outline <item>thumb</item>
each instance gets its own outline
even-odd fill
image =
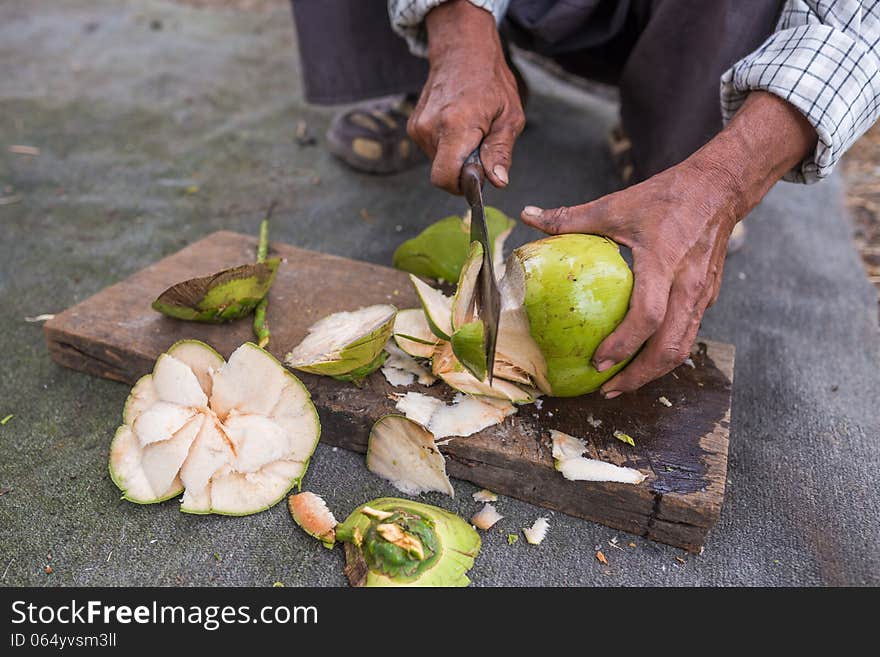
[[[608,209],[608,203],[605,198],[585,204],[551,209],[544,209],[534,206],[526,206],[521,213],[521,218],[526,224],[551,235],[566,233],[582,233],[604,235],[614,239],[617,227]]]

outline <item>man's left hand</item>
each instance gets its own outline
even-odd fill
[[[524,222],[547,233],[592,233],[606,236],[632,249],[634,284],[629,309],[623,321],[596,349],[592,363],[601,372],[637,353],[632,363],[603,385],[600,392],[608,399],[635,389],[671,371],[688,357],[705,311],[718,298],[729,237],[736,222],[745,217],[781,176],[804,158],[816,144],[816,132],[794,106],[766,92],[753,92],[726,129],[688,159],[634,186],[583,205],[545,210],[528,205],[521,214]]]

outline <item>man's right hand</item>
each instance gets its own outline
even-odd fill
[[[506,62],[493,15],[465,0],[449,0],[430,11],[426,18],[430,72],[418,103],[408,122],[408,133],[432,160],[431,181],[433,185],[459,195],[459,177],[464,160],[482,142],[480,155],[488,180],[497,187],[505,187],[508,183],[514,141],[524,128],[525,118],[515,79]]]

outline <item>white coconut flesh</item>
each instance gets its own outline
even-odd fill
[[[225,364],[217,360],[219,356],[205,344],[202,356],[197,353],[200,343],[189,342],[185,349],[173,348],[181,359],[165,354],[158,359],[151,378],[142,378],[129,397],[124,416],[131,423],[121,426],[111,446],[110,475],[129,500],[141,503],[158,502],[184,491],[181,510],[194,513],[248,514],[266,509],[279,501],[302,477],[319,438],[320,428],[315,409],[303,384],[267,352],[250,343],[240,346]],[[210,377],[209,385],[200,379],[201,374]]]
[[[295,368],[313,367],[347,360],[346,350],[356,343],[369,338],[374,333],[384,342],[387,337],[387,332],[383,338],[380,329],[391,322],[397,312],[394,306],[381,304],[367,307],[351,312],[345,311],[332,314],[320,320],[310,327],[309,332],[302,342],[291,351],[285,359],[288,365]],[[351,369],[355,369],[365,364],[361,362],[353,362]]]
[[[449,437],[466,437],[492,426],[499,424],[507,417],[518,410],[510,401],[485,398],[478,398],[461,394],[457,394],[450,405],[437,398],[415,392],[409,392],[400,397],[396,405],[396,409],[412,420],[427,428],[437,440]]]
[[[445,459],[435,444],[434,436],[422,426],[400,415],[386,415],[378,420],[373,427],[370,435],[366,460],[368,469],[375,474],[389,481],[399,490],[408,495],[416,495],[426,492],[440,492],[454,497],[454,489],[446,473]]]
[[[581,440],[560,431],[551,430],[551,438],[553,443],[552,454],[555,461],[555,468],[567,479],[575,481],[612,482],[632,484],[641,484],[647,476],[636,469],[618,466],[604,461],[581,456],[586,450],[586,444]]]
[[[183,340],[174,344],[166,353],[189,367],[195,375],[205,395],[210,398],[212,393],[213,373],[218,370],[224,365],[225,361],[222,356],[204,343],[196,340]]]
[[[440,339],[449,340],[454,331],[452,325],[452,300],[441,292],[433,288],[411,273],[410,277],[423,308],[426,319],[432,332]]]
[[[185,407],[201,408],[206,406],[208,400],[195,374],[191,368],[182,362],[167,354],[162,354],[156,361],[153,372],[153,383],[159,400]]]
[[[472,494],[473,501],[483,503],[494,502],[498,502],[498,495],[495,493],[486,489],[483,489]]]
[[[511,401],[515,403],[529,403],[535,400],[535,391],[514,384],[499,378],[493,380],[491,386],[487,380],[480,381],[465,369],[454,355],[451,345],[447,342],[440,342],[437,346],[432,362],[432,372],[450,386],[461,392],[473,395],[492,397]]]
[[[480,530],[488,530],[504,517],[504,516],[499,513],[492,504],[486,503],[483,508],[472,516],[471,523]]]
[[[155,389],[152,378],[152,374],[147,374],[140,378],[130,392],[126,401],[123,413],[123,424],[131,426],[141,413],[158,401],[158,396]]]
[[[126,499],[139,503],[146,503],[166,500],[179,494],[183,488],[181,481],[177,479],[173,480],[168,489],[160,491],[154,491],[142,466],[142,459],[143,451],[140,442],[129,426],[122,425],[117,431],[110,448],[110,472],[112,480],[123,492]]]
[[[431,330],[422,309],[405,309],[398,312],[395,318],[393,337],[398,347],[410,356],[421,358],[430,358],[439,339]]]
[[[385,349],[388,355],[382,367],[383,376],[394,386],[407,386],[417,381],[420,385],[431,386],[436,380],[432,373],[404,351],[398,347],[390,340],[386,345]]]
[[[513,230],[512,226],[496,236],[493,246],[493,267],[496,280],[499,282],[503,279],[506,269],[504,253],[504,245],[506,240]]]
[[[153,492],[167,491],[172,483],[176,479],[194,441],[201,429],[204,419],[204,415],[200,414],[194,417],[169,439],[152,443],[144,447],[141,457],[141,466]]]
[[[524,307],[525,293],[525,282],[522,264],[512,257],[508,263],[505,275],[499,285],[501,300],[496,351],[509,365],[528,374],[538,389],[545,394],[551,394],[551,387],[547,378],[547,366],[543,354],[531,335],[528,316]]]
[[[318,495],[308,491],[293,495],[288,498],[288,508],[295,522],[308,534],[322,541],[326,546],[331,547],[335,539],[335,529],[338,523],[324,500]]]
[[[477,313],[476,304],[477,280],[483,264],[483,249],[479,242],[472,242],[467,258],[462,268],[459,280],[452,303],[451,326],[454,331],[471,321]]]
[[[211,505],[213,513],[229,515],[247,515],[267,509],[279,502],[297,482],[305,472],[306,464],[294,461],[278,460],[266,465],[256,472],[243,473],[235,471],[228,467],[213,476],[211,482]]]
[[[539,545],[544,539],[549,529],[549,520],[545,517],[538,517],[531,527],[522,530],[527,542],[533,545]]]

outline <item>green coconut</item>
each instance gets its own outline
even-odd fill
[[[243,265],[223,270],[213,275],[191,279],[175,284],[163,292],[152,304],[153,309],[177,319],[209,323],[221,323],[250,315],[267,294],[274,281],[281,258],[271,258],[264,262]]]
[[[633,284],[632,272],[620,254],[618,245],[609,239],[591,235],[567,234],[547,238],[518,247],[506,261],[505,276],[501,283],[502,314],[497,345],[514,365],[530,373],[545,393],[561,397],[577,396],[594,391],[624,367],[626,362],[619,363],[604,372],[597,372],[591,361],[596,348],[620,324],[627,312]],[[514,339],[516,325],[527,325],[530,337],[540,353],[543,364],[521,334]]]
[[[295,369],[312,373],[331,376],[349,375],[353,372],[360,371],[359,377],[363,378],[362,373],[372,367],[372,371],[382,365],[377,360],[392,334],[397,310],[393,305],[380,304],[363,308],[352,312],[338,312],[323,318],[311,326],[305,339],[286,356],[285,362]]]
[[[189,340],[177,343],[157,359],[152,373],[140,379],[126,401],[122,424],[110,445],[109,474],[128,501],[144,504],[160,502],[183,493],[181,512],[246,515],[270,508],[300,482],[319,439],[320,427],[316,410],[304,385],[268,352],[249,342],[238,348],[227,362],[205,343]]]
[[[427,227],[416,237],[405,242],[398,247],[393,256],[393,267],[421,276],[448,281],[457,281],[468,253],[470,242],[470,217],[469,213],[463,217],[456,215],[447,217]],[[486,207],[485,212],[490,242],[494,254],[503,252],[503,244],[516,222],[495,208]]]
[[[345,521],[336,527],[336,540],[345,543],[347,562],[345,572],[352,586],[427,586],[450,587],[466,586],[471,582],[466,574],[472,567],[481,547],[481,540],[475,529],[458,516],[434,506],[397,498],[380,498],[356,508]]]

